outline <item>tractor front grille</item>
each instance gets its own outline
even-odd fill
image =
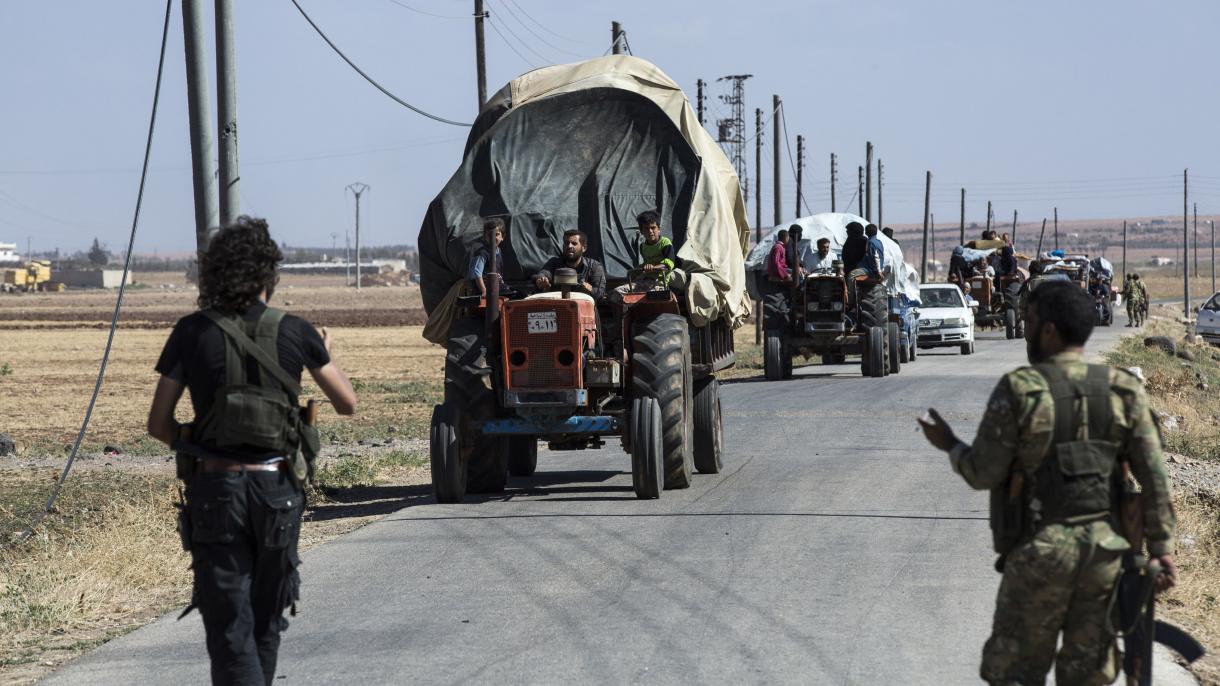
[[[581,386],[582,330],[576,302],[555,299],[513,301],[507,304],[504,311],[503,344],[507,387],[511,389],[540,389],[577,388]]]

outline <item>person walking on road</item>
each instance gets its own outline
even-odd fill
[[[1030,365],[1004,375],[994,389],[972,445],[960,441],[934,408],[918,420],[930,444],[949,453],[951,468],[973,488],[992,491],[991,521],[1001,576],[992,632],[983,649],[981,677],[991,685],[1042,684],[1054,662],[1056,682],[1062,686],[1112,683],[1118,671],[1115,638],[1108,629],[1110,602],[1129,542],[1116,532],[1118,493],[1125,463],[1143,488],[1143,520],[1149,554],[1164,569],[1156,584],[1163,589],[1177,583],[1172,556],[1175,519],[1159,433],[1140,380],[1127,371],[1084,361],[1083,350],[1094,324],[1091,300],[1084,291],[1071,282],[1046,282],[1029,294],[1025,335]]]
[[[270,685],[274,681],[285,608],[294,607],[299,595],[297,545],[304,502],[303,483],[310,475],[319,446],[311,415],[298,405],[302,370],[307,369],[339,414],[353,415],[357,401],[351,383],[331,358],[332,339],[325,328],[321,334],[304,320],[267,306],[278,279],[277,266],[283,257],[264,220],[244,216],[215,234],[200,264],[199,311],[178,320],[155,367],[160,374],[148,418],[148,434],[176,449],[178,476],[185,481],[185,502],[178,520],[183,547],[191,553],[194,582],[192,601],[183,616],[198,607],[203,618],[213,684]],[[175,406],[188,388],[195,417],[191,424],[180,425],[174,420]]]
[[[1127,327],[1138,326],[1142,321],[1142,313],[1146,307],[1147,301],[1147,291],[1138,274],[1133,273],[1125,282],[1122,292],[1122,296],[1126,304],[1128,319]]]

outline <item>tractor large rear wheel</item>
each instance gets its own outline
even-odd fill
[[[889,300],[884,283],[856,282],[857,295],[859,299],[859,322],[866,330],[875,327],[881,327],[883,331],[889,319]]]
[[[715,377],[707,377],[696,382],[695,387],[693,412],[694,418],[694,464],[699,473],[714,474],[721,472],[722,464],[723,426],[718,382]]]
[[[431,473],[434,494],[438,502],[443,504],[460,503],[466,492],[466,466],[462,458],[460,440],[460,413],[457,407],[450,403],[435,406],[432,417],[430,431],[430,451]]]
[[[632,371],[632,391],[635,398],[653,397],[659,404],[663,436],[664,487],[668,489],[689,487],[693,468],[693,414],[691,410],[693,397],[690,342],[687,322],[683,317],[673,314],[662,314],[636,326],[633,342]]]
[[[631,418],[632,448],[631,452],[633,489],[639,499],[655,499],[660,497],[663,486],[663,449],[661,411],[657,401],[651,397],[639,397],[632,401]]]

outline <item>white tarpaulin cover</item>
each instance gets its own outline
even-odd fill
[[[701,125],[680,87],[656,66],[640,58],[618,55],[538,69],[514,79],[488,100],[472,128],[462,164],[430,206],[419,234],[423,303],[430,315],[429,340],[443,337],[448,323],[433,322],[450,315],[468,255],[480,240],[482,217],[504,216],[509,229],[504,248],[504,276],[511,281],[524,281],[560,250],[565,229],[581,229],[589,235],[589,256],[603,262],[611,279],[622,279],[634,264],[639,240],[634,216],[652,208],[661,213],[663,234],[673,240],[688,278],[686,296],[695,326],[721,317],[736,327],[749,312],[742,258],[749,234],[744,202],[736,172],[716,142]]]
[[[831,240],[831,252],[840,256],[847,237],[847,225],[854,221],[866,226],[869,222],[861,217],[847,213],[821,213],[806,217],[800,218],[764,231],[761,242],[751,250],[745,261],[746,270],[753,274],[762,271],[767,257],[780,230],[785,230],[794,224],[799,224],[802,228],[801,255],[806,255],[816,245],[816,241],[824,237]],[[904,260],[902,250],[896,242],[879,232],[876,237],[881,240],[884,248],[886,265],[893,267],[887,284],[894,292],[902,292],[911,300],[919,300],[919,273]]]

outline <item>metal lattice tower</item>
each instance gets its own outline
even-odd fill
[[[745,112],[744,81],[752,77],[749,73],[744,75],[730,75],[719,78],[718,82],[731,81],[731,91],[729,95],[720,95],[719,99],[730,108],[731,116],[717,121],[718,135],[717,142],[721,144],[730,158],[739,179],[743,195],[748,198],[750,189],[745,152]]]

